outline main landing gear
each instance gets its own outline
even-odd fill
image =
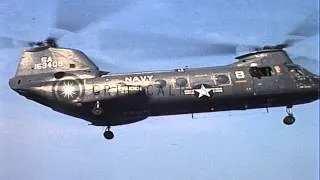
[[[99,101],[97,101],[91,111],[92,111],[92,112],[95,116],[99,116],[102,115],[103,111],[103,107],[102,109],[101,105]],[[106,128],[104,133],[103,134],[105,138],[109,140],[114,138],[114,134],[113,133],[110,129],[112,127],[108,126],[106,127],[108,128]]]
[[[293,115],[292,110],[292,106],[287,106],[286,109],[286,111],[288,115],[283,119],[283,123],[287,125],[292,125],[295,121],[295,117]]]
[[[110,129],[110,126],[108,126],[105,131],[104,134],[103,134],[106,139],[110,140],[114,138],[114,134],[113,133]]]

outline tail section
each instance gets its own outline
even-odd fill
[[[88,74],[95,75],[99,71],[97,66],[82,52],[78,50],[72,49],[63,48],[41,47],[35,47],[37,48],[32,48],[24,51],[20,59],[16,73],[16,76],[23,76],[41,74],[53,74],[59,72],[84,71]]]
[[[83,94],[83,85],[81,79],[86,78],[91,78],[96,77],[99,73],[98,67],[82,52],[74,49],[58,48],[56,47],[43,46],[39,47],[33,48],[24,51],[20,59],[15,76],[9,80],[9,86],[18,93],[32,100],[51,107],[56,102],[52,101],[65,96],[58,95],[62,87],[63,90],[63,83],[67,82],[74,85],[71,90],[79,89],[77,96],[71,96],[75,98]],[[67,97],[71,97],[69,94]]]

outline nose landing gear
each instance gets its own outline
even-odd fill
[[[110,140],[114,138],[114,135],[112,131],[110,131],[110,126],[108,126],[105,131],[104,134],[103,134],[106,139]]]
[[[283,123],[287,125],[292,125],[295,121],[295,117],[293,115],[292,110],[292,106],[287,106],[286,111],[288,115],[283,119]]]

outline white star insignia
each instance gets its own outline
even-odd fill
[[[200,97],[205,96],[210,97],[210,96],[209,92],[213,90],[212,89],[208,89],[202,84],[200,89],[195,89],[195,91],[199,93],[198,98],[202,98]]]

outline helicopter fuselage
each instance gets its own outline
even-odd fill
[[[121,125],[136,122],[151,116],[156,116],[208,112],[262,108],[286,106],[290,108],[294,105],[308,103],[319,99],[319,77],[284,58],[283,62],[279,59],[274,59],[272,52],[268,52],[273,59],[266,60],[264,53],[251,54],[241,58],[238,62],[226,66],[195,68],[182,68],[165,71],[156,71],[116,74],[99,72],[94,76],[86,75],[87,71],[80,70],[64,72],[46,73],[39,75],[16,76],[10,80],[10,86],[17,92],[26,97],[49,107],[59,112],[83,119],[96,126],[110,126]],[[273,53],[283,53],[281,50]]]

